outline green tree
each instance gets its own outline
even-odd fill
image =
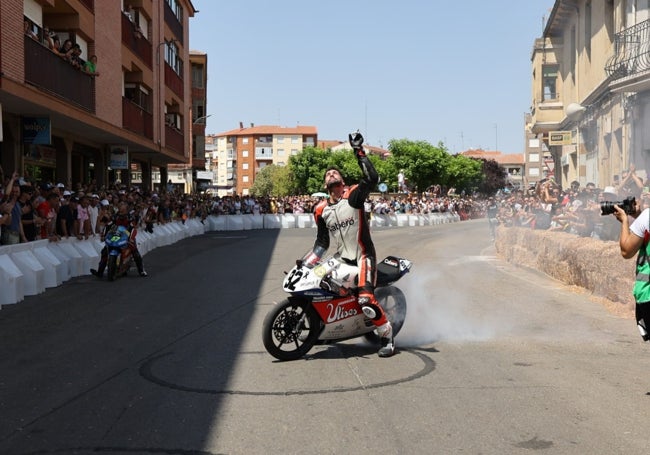
[[[284,196],[293,194],[294,190],[294,185],[291,170],[288,166],[268,165],[259,171],[251,188],[251,194],[258,197],[262,196]]]
[[[294,190],[296,194],[309,194],[322,190],[323,172],[327,167],[332,154],[331,152],[315,147],[306,147],[301,152],[296,155],[292,155],[289,159],[289,167],[294,180]]]
[[[479,187],[483,180],[482,165],[482,161],[459,154],[451,156],[447,164],[447,174],[448,184],[456,188],[457,192],[464,190],[468,193]]]
[[[411,190],[423,191],[429,186],[435,183],[439,183],[445,185],[449,185],[448,172],[448,164],[450,156],[445,148],[441,143],[436,147],[424,141],[412,141],[405,139],[391,140],[389,143],[389,149],[392,155],[391,160],[396,171],[403,169]]]

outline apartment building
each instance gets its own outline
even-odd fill
[[[623,172],[633,164],[639,177],[646,180],[650,166],[650,135],[647,116],[650,112],[650,5],[648,0],[557,0],[546,23],[542,38],[536,39],[532,55],[532,94],[531,117],[528,131],[546,144],[552,157],[555,179],[565,186],[575,179],[583,185],[592,182],[601,187],[619,183]]]
[[[206,114],[207,104],[207,54],[196,50],[190,50],[189,54],[191,81],[190,79],[191,101],[191,115],[189,116],[191,136],[189,159],[186,163],[169,165],[169,175],[173,185],[183,192],[191,193],[195,191],[204,191],[212,182],[212,175],[206,168],[205,148],[206,144],[205,137],[206,122],[210,115]]]
[[[169,164],[188,162],[191,136],[191,111],[189,50],[189,20],[196,12],[191,0],[135,0],[130,2],[87,0],[15,0],[0,2],[0,94],[2,134],[0,145],[0,162],[7,173],[15,169],[21,174],[44,181],[63,182],[69,185],[96,180],[99,186],[115,182],[130,183],[133,171],[144,188],[154,188],[154,181],[166,183]],[[90,74],[73,65],[50,47],[56,38],[62,45],[68,39],[80,49],[82,60],[97,56],[97,74]]]
[[[217,194],[222,195],[235,194],[248,195],[257,173],[264,167],[273,164],[281,166],[287,165],[290,156],[299,154],[306,146],[316,147],[317,142],[317,128],[313,126],[282,127],[278,126],[257,126],[253,124],[245,128],[241,122],[239,128],[221,133],[215,135],[217,161],[216,176]]]

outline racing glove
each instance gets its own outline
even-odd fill
[[[354,133],[349,133],[349,142],[353,149],[357,158],[366,156],[365,152],[363,148],[363,144],[364,138],[358,130]]]

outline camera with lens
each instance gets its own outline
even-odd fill
[[[630,215],[634,215],[636,212],[636,207],[635,198],[632,196],[626,198],[622,201],[604,201],[600,203],[601,211],[601,215],[607,215],[615,213],[615,210],[614,206],[617,205],[624,210],[626,214]]]

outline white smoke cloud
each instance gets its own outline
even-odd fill
[[[482,310],[485,306],[476,301],[476,297],[464,296],[462,282],[455,285],[449,282],[449,274],[442,274],[438,272],[417,270],[407,275],[396,284],[405,294],[407,302],[407,315],[404,325],[397,338],[398,345],[405,347],[420,347],[440,341],[456,342],[461,341],[483,341],[492,339],[499,334],[507,333],[513,326],[512,318],[506,315],[486,314]]]

